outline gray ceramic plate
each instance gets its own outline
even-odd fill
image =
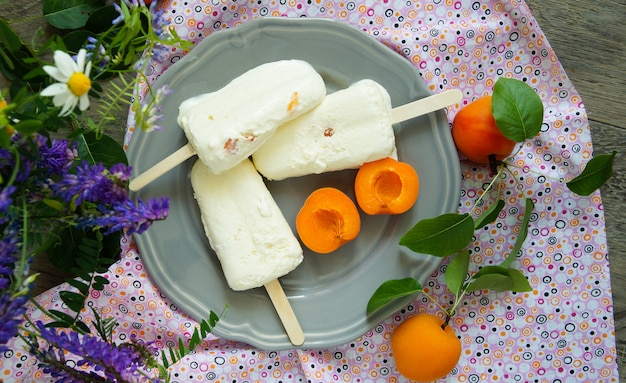
[[[458,159],[444,112],[440,111],[395,126],[399,158],[412,164],[420,176],[420,197],[411,211],[399,216],[362,216],[362,231],[357,239],[331,254],[319,255],[305,251],[305,260],[295,271],[281,278],[281,282],[305,333],[304,348],[327,348],[354,340],[410,302],[414,297],[395,302],[370,315],[366,315],[366,304],[377,287],[388,279],[414,277],[423,283],[439,265],[439,258],[414,253],[398,244],[399,238],[421,219],[455,211],[459,202],[461,176]],[[394,106],[427,96],[429,92],[414,67],[402,57],[361,31],[342,23],[320,19],[263,18],[251,21],[241,26],[210,35],[158,79],[156,87],[166,83],[176,91],[163,104],[166,117],[164,131],[147,134],[137,130],[130,143],[128,155],[135,174],[139,174],[187,142],[176,122],[178,106],[184,100],[195,95],[219,89],[236,76],[262,63],[291,58],[306,60],[316,68],[326,81],[329,92],[345,87],[358,80],[371,77],[388,89]],[[198,320],[208,317],[211,310],[218,313],[230,306],[214,331],[218,336],[273,350],[292,348],[264,288],[235,293],[226,284],[218,261],[206,240],[188,177],[194,159],[190,159],[140,191],[137,195],[143,199],[165,195],[170,197],[170,216],[136,238],[142,258],[152,279],[163,293],[183,310]],[[299,208],[310,192],[322,186],[336,186],[352,196],[354,170],[267,183],[292,228]]]

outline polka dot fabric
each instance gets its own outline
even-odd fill
[[[521,79],[534,88],[544,102],[545,116],[541,133],[521,147],[500,191],[507,204],[496,223],[476,232],[471,245],[471,260],[478,265],[497,265],[510,250],[519,231],[524,198],[532,198],[536,206],[530,221],[529,235],[516,264],[528,277],[534,291],[522,294],[486,292],[467,295],[451,322],[464,347],[459,365],[441,382],[618,382],[610,279],[602,201],[599,192],[584,198],[569,191],[562,183],[578,174],[592,155],[593,149],[584,105],[524,1],[385,0],[380,1],[264,0],[164,0],[159,3],[180,35],[196,42],[208,35],[264,16],[335,18],[366,32],[412,62],[432,92],[455,88],[463,91],[463,103],[447,109],[450,122],[460,107],[485,94],[490,94],[499,76]],[[326,350],[295,349],[290,351],[258,350],[247,345],[210,336],[197,350],[171,369],[173,382],[407,382],[395,369],[389,342],[390,333],[407,317],[422,312],[437,313],[436,305],[419,295],[414,302],[354,341]],[[114,336],[121,343],[134,334],[163,348],[174,345],[180,335],[189,337],[198,324],[164,296],[151,281],[141,261],[141,253],[130,239],[124,238],[122,259],[104,275],[111,283],[104,292],[93,292],[88,306],[103,308],[102,315],[115,317],[121,324]],[[462,160],[462,192],[459,211],[478,215],[488,207],[485,203],[472,207],[490,179],[488,169]],[[1,361],[4,381],[44,381],[35,363],[16,341]],[[443,282],[446,262],[425,282],[425,289],[445,305],[453,299]],[[152,82],[183,54],[173,49],[166,61],[150,64],[147,81]],[[57,294],[65,285],[42,294],[37,300],[46,308],[63,309]],[[140,85],[137,96],[142,97],[148,90],[145,83]],[[37,320],[43,315],[33,308],[31,315]]]

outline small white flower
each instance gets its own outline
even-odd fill
[[[70,114],[78,104],[80,111],[86,110],[89,106],[88,92],[91,87],[91,81],[89,77],[91,68],[91,61],[86,62],[86,49],[80,49],[75,62],[68,53],[58,50],[54,52],[54,66],[44,66],[43,69],[54,79],[59,82],[50,85],[41,92],[41,96],[52,96],[54,106],[62,106],[59,116],[66,116]]]

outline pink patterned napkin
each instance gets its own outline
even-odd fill
[[[503,192],[508,204],[496,225],[476,234],[471,255],[477,264],[498,264],[514,242],[524,197],[532,197],[536,206],[519,266],[528,277],[535,292],[522,294],[502,293],[477,294],[466,298],[451,323],[464,346],[459,364],[443,382],[618,382],[611,289],[603,207],[599,193],[583,198],[572,193],[557,179],[577,176],[593,153],[585,107],[525,2],[514,0],[342,1],[310,0],[232,1],[220,0],[163,0],[161,6],[181,36],[194,41],[261,16],[334,18],[363,30],[413,63],[432,92],[454,88],[462,90],[465,104],[490,92],[499,75],[524,80],[536,90],[545,105],[545,124],[539,136],[527,143],[515,159],[515,178],[523,180],[525,192],[518,191],[512,180]],[[259,350],[242,343],[210,337],[197,351],[172,368],[173,382],[216,381],[245,382],[406,382],[395,369],[389,345],[390,332],[406,318],[420,312],[438,312],[432,303],[418,296],[415,302],[352,342],[326,350],[295,349],[288,351]],[[114,316],[121,324],[115,335],[117,341],[125,341],[133,334],[160,347],[172,346],[181,334],[190,335],[197,324],[163,295],[149,278],[134,243],[125,238],[122,258],[105,276],[112,282],[104,292],[93,292],[89,304],[103,308],[103,316]],[[1,379],[8,381],[41,381],[42,374],[17,341],[2,361]],[[468,212],[488,176],[488,169],[461,161],[463,179],[460,212]],[[452,297],[444,286],[443,266],[424,284],[430,294],[447,303]],[[38,300],[44,307],[62,309],[58,293],[65,285],[42,294]],[[174,50],[165,64],[153,63],[148,81],[152,82],[182,55]],[[451,122],[459,108],[448,109],[448,118]],[[42,314],[32,309],[31,315],[37,320]]]

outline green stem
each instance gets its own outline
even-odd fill
[[[482,194],[478,197],[473,206],[471,210],[474,210],[483,199],[488,192],[492,189],[497,180],[499,182],[501,179],[502,174],[505,167],[501,166],[498,170],[495,177],[493,177],[491,181],[484,190]]]

